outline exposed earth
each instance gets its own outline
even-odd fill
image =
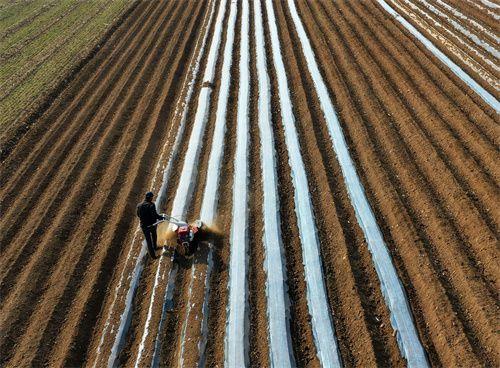
[[[0,366],[177,366],[224,366],[231,346],[242,347],[246,365],[268,367],[276,355],[270,336],[270,295],[268,277],[279,265],[266,263],[268,224],[263,210],[270,193],[264,189],[264,161],[274,162],[279,241],[272,244],[281,252],[286,308],[284,336],[292,365],[316,367],[322,365],[311,312],[304,233],[316,234],[323,289],[341,361],[346,367],[407,366],[391,320],[392,308],[387,302],[377,270],[332,142],[320,97],[288,2],[262,0],[257,14],[254,2],[209,1],[144,1],[136,4],[91,59],[69,80],[59,95],[22,136],[0,164]],[[499,332],[499,112],[484,100],[376,1],[294,1],[295,5],[341,125],[352,160],[406,296],[418,337],[431,366],[500,366]],[[498,50],[500,6],[485,1],[391,0],[386,2],[497,100],[499,96],[499,60],[486,45]],[[147,190],[164,193],[158,211],[192,220],[202,218],[206,184],[215,175],[218,179],[213,223],[225,235],[203,245],[194,257],[174,266],[169,249],[156,261],[144,253],[135,207]],[[301,161],[306,172],[309,202],[315,228],[301,229],[296,168],[278,78],[287,79]],[[241,343],[227,334],[233,304],[231,283],[232,252],[240,252],[244,265],[233,272],[242,275],[244,299],[233,299],[247,321],[236,326]],[[268,75],[271,149],[266,148],[259,116],[263,94],[258,81]],[[175,213],[185,171],[194,167],[182,213]],[[275,25],[286,75],[278,74],[270,25]],[[211,170],[212,151],[222,147],[218,171]],[[247,236],[238,244],[233,239],[239,223]],[[247,209],[244,217],[232,217],[238,204]],[[257,41],[259,17],[263,31],[263,49]],[[265,56],[267,71],[258,67],[258,52]],[[207,110],[199,126],[197,113],[205,101]],[[165,301],[174,301],[174,311],[165,312]],[[245,196],[233,195],[238,188],[245,189]],[[213,78],[205,79],[213,61]],[[243,188],[236,178],[247,178]],[[192,140],[200,126],[199,141]],[[213,143],[219,133],[223,144]],[[194,157],[187,151],[196,144]],[[220,107],[227,109],[220,121]]]

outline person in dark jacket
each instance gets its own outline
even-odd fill
[[[160,249],[157,245],[157,235],[156,226],[152,225],[159,220],[164,220],[165,218],[157,213],[155,205],[153,201],[154,194],[151,192],[147,192],[145,196],[145,201],[137,205],[137,216],[139,217],[140,221],[141,228],[144,234],[150,256],[154,259],[158,258],[155,251]]]

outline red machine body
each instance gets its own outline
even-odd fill
[[[198,246],[198,240],[196,235],[199,231],[201,226],[198,225],[198,222],[186,225],[178,226],[175,231],[177,236],[177,242],[176,253],[180,254],[184,256],[189,256],[195,253]]]

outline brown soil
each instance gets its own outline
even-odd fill
[[[144,294],[144,298],[136,299],[134,305],[131,318],[132,326],[126,337],[127,342],[121,353],[120,360],[124,365],[133,365],[135,361],[144,330],[144,323],[147,317],[156,274],[159,267],[161,278],[160,282],[155,291],[156,295],[153,304],[153,310],[148,336],[145,342],[145,350],[142,361],[148,363],[151,359],[158,330],[165,290],[172,264],[169,254],[162,258],[162,263],[158,266],[156,262],[151,262],[143,272],[139,286],[138,295]],[[168,343],[163,345],[164,349],[175,346],[175,329],[179,320],[179,314],[185,306],[183,295],[184,285],[187,280],[186,274],[189,267],[186,263],[178,271],[175,284],[175,300],[181,301],[175,305],[175,312],[167,314],[163,325],[164,329],[159,333]],[[188,140],[194,117],[194,112],[197,100],[195,95],[191,101],[189,108],[188,122],[183,139]],[[169,213],[176,190],[167,190],[168,195],[165,205],[161,210]],[[182,171],[182,158],[186,148],[185,144],[174,164],[173,173]],[[197,27],[201,26],[202,18],[205,14],[206,6],[197,6]],[[197,78],[195,92],[201,85],[201,79]],[[171,189],[175,187],[178,176],[174,176]],[[203,70],[205,60],[203,59],[199,70]],[[198,38],[202,34],[190,33]]]
[[[263,21],[269,74],[271,83],[271,98],[273,126],[273,131],[277,156],[280,210],[281,218],[287,220],[281,224],[281,232],[285,253],[287,272],[286,276],[290,302],[290,329],[292,337],[292,343],[296,364],[300,366],[318,366],[319,362],[316,355],[316,349],[313,342],[313,336],[307,307],[305,279],[297,220],[295,213],[294,198],[294,193],[288,156],[279,106],[278,89],[275,71],[272,62],[272,57],[270,37],[268,29],[267,8],[262,4]]]
[[[250,102],[250,120],[249,124],[250,128],[249,155],[250,159],[249,170],[249,234],[256,234],[249,239],[249,272],[248,276],[249,288],[249,333],[252,338],[249,341],[249,362],[251,366],[270,366],[269,359],[269,340],[267,324],[267,318],[266,281],[267,277],[264,268],[265,251],[263,241],[263,231],[264,227],[263,214],[263,190],[262,183],[261,162],[269,153],[261,151],[258,121],[258,72],[256,64],[256,55],[254,34],[255,34],[253,5],[250,4],[249,32],[250,36],[250,79],[251,83]]]
[[[208,329],[207,344],[205,354],[206,367],[224,367],[224,339],[226,328],[226,304],[228,296],[228,267],[230,256],[230,249],[229,236],[231,227],[232,193],[234,169],[234,163],[233,159],[236,147],[236,140],[237,108],[239,81],[239,61],[241,18],[241,10],[238,8],[233,47],[233,60],[231,70],[232,78],[228,99],[226,121],[226,134],[224,142],[224,154],[222,162],[219,182],[218,221],[220,229],[225,236],[213,242],[213,267],[210,282],[210,289],[209,310],[207,322]]]
[[[201,324],[203,316],[202,310],[205,294],[205,284],[207,276],[208,266],[209,243],[202,243],[195,257],[185,260],[180,263],[176,286],[179,291],[178,304],[174,313],[169,313],[165,333],[165,341],[171,341],[163,345],[162,354],[160,364],[165,367],[176,366],[197,366],[199,358],[198,344],[201,338]],[[220,43],[214,82],[211,86],[212,92],[210,99],[208,120],[205,128],[200,155],[197,163],[198,177],[188,209],[187,218],[193,220],[199,218],[207,176],[207,170],[215,123],[216,108],[219,96],[223,53],[226,37],[223,32]],[[225,16],[222,27],[226,30],[229,17],[229,7],[231,3],[227,2],[225,12]]]
[[[178,20],[172,6],[149,3],[138,7],[102,52],[109,54],[98,63],[104,69],[94,72],[91,65],[81,72],[92,71],[86,78],[80,74],[78,79],[83,81],[74,103],[63,106],[55,105],[21,141],[2,168],[2,192],[4,208],[18,207],[17,213],[7,212],[2,218],[2,235],[2,267],[8,266],[9,271],[2,274],[2,335],[1,348],[3,361],[25,364],[42,364],[49,361],[54,364],[79,365],[86,360],[86,352],[113,269],[121,248],[133,226],[134,219],[124,213],[131,213],[142,192],[146,190],[149,180],[146,173],[154,169],[157,153],[168,125],[164,124],[175,102],[176,88],[172,88],[184,72],[191,50],[193,32],[170,33]],[[13,190],[30,190],[30,199],[13,196]],[[178,7],[186,17],[191,15],[189,8]],[[61,117],[55,122],[50,119],[51,114]],[[12,243],[13,234],[23,234]],[[178,47],[185,52],[171,52]],[[134,25],[141,27],[139,32],[135,32]],[[8,175],[9,171],[18,175]]]
[[[303,60],[299,49],[290,47],[300,42],[292,31],[288,31],[293,38],[284,42],[286,50],[295,50],[284,59],[288,61],[296,60],[296,65],[290,65],[291,79],[294,83],[290,88],[296,92],[291,96],[295,103],[299,135],[302,141],[303,157],[310,176],[310,190],[317,220],[320,239],[322,244],[323,264],[327,278],[327,286],[331,306],[344,363],[349,366],[365,366],[390,362],[390,365],[402,365],[401,359],[390,326],[389,315],[384,303],[375,271],[360,228],[357,226],[356,219],[343,183],[340,169],[332,152],[330,140],[318,101],[314,95],[305,93],[315,87],[307,75],[307,63]],[[289,28],[293,31],[293,24],[286,11]],[[348,293],[348,290],[356,290],[356,294]],[[304,17],[306,24],[310,21]],[[355,318],[363,315],[363,319]]]
[[[32,128],[16,137],[0,165],[0,252],[0,366],[106,366],[125,302],[129,280],[142,244],[133,209],[146,190],[158,190],[184,108],[188,113],[179,153],[172,158],[172,172],[161,212],[171,211],[202,86],[212,88],[210,107],[197,167],[196,184],[188,206],[188,220],[199,217],[212,144],[230,2],[227,6],[214,83],[208,86],[201,80],[213,34],[217,7],[211,24],[205,24],[211,2],[139,2],[99,49],[84,63],[33,120]],[[296,0],[296,4],[339,118],[353,159],[409,299],[419,336],[433,366],[499,366],[498,343],[498,288],[499,190],[498,115],[446,68],[375,2]],[[308,67],[286,2],[275,0],[273,4],[302,154],[321,248],[322,266],[329,307],[345,367],[406,366],[400,354],[370,252],[354,212]],[[228,292],[229,236],[232,224],[232,197],[237,119],[241,9],[237,13],[223,158],[219,180],[218,225],[224,236],[212,239],[213,268],[207,276],[209,248],[204,244],[194,258],[173,266],[169,253],[154,261],[147,256],[132,304],[131,321],[119,350],[118,363],[123,366],[135,365],[148,318],[149,322],[140,365],[150,364],[157,335],[161,338],[160,366],[197,366],[204,302],[208,302],[208,334],[204,358],[206,367],[223,366]],[[268,71],[270,76],[272,122],[278,166],[279,203],[290,312],[290,336],[296,366],[319,366],[309,314],[291,171],[281,115],[276,73],[271,52],[266,6],[262,4]],[[250,99],[249,184],[248,357],[251,366],[269,366],[271,357],[268,345],[265,254],[263,241],[261,151],[258,124],[258,95],[252,3],[250,6]],[[209,33],[191,101],[183,107],[191,71],[204,32]],[[166,314],[160,332],[158,328],[168,279],[175,267],[174,311]],[[458,1],[452,1],[461,11],[495,30],[488,17]]]
[[[355,103],[351,111],[340,110],[341,120],[346,122],[345,126],[346,132],[353,145],[357,148],[356,137],[365,130],[369,135],[359,138],[359,148],[355,149],[358,154],[357,160],[363,159],[361,147],[369,147],[367,143],[372,142],[375,151],[366,158],[374,163],[368,164],[357,163],[363,167],[360,171],[369,195],[377,197],[371,197],[371,202],[378,214],[379,220],[383,225],[386,218],[393,214],[396,208],[401,208],[401,205],[392,204],[383,211],[382,194],[392,187],[398,192],[404,206],[409,210],[411,206],[416,206],[409,214],[415,224],[411,226],[403,226],[399,217],[392,226],[391,232],[398,230],[408,230],[417,224],[417,237],[412,239],[421,239],[435,266],[443,267],[442,263],[446,262],[448,271],[441,269],[437,270],[436,274],[441,276],[440,283],[445,282],[443,275],[455,277],[460,272],[454,270],[460,269],[464,272],[483,273],[473,266],[473,257],[469,252],[478,239],[472,236],[468,238],[470,246],[465,246],[464,231],[472,231],[468,224],[476,219],[481,219],[477,212],[465,212],[457,209],[457,216],[454,220],[452,215],[443,213],[450,210],[461,197],[457,195],[441,194],[434,193],[429,181],[433,181],[437,185],[446,180],[445,174],[438,177],[429,174],[438,171],[443,174],[447,171],[443,169],[429,169],[427,175],[425,167],[429,162],[435,165],[441,163],[449,167],[450,158],[437,155],[436,159],[429,160],[429,149],[424,150],[424,158],[420,162],[418,158],[418,151],[429,144],[422,141],[417,148],[416,143],[418,136],[414,134],[420,123],[412,129],[412,135],[406,140],[402,134],[409,124],[413,125],[419,120],[417,116],[400,116],[406,111],[413,111],[415,107],[410,107],[413,102],[407,100],[411,96],[423,106],[431,104],[422,93],[418,98],[418,85],[412,88],[408,76],[410,68],[404,67],[405,79],[395,79],[398,74],[398,68],[377,76],[377,70],[385,70],[390,60],[398,60],[400,71],[402,67],[401,60],[409,58],[416,52],[396,53],[391,55],[389,45],[399,46],[407,43],[396,40],[388,40],[384,49],[372,50],[385,41],[372,37],[368,39],[362,38],[371,35],[385,35],[384,29],[387,23],[387,17],[384,13],[366,4],[353,4],[346,2],[333,7],[323,4],[317,13],[329,15],[336,21],[331,24],[329,41],[332,63],[323,63],[324,71],[333,91],[339,91],[334,94],[338,100],[337,105],[348,107]],[[472,320],[464,315],[459,301],[463,302],[464,294],[460,293],[463,297],[458,298],[456,292],[446,284],[448,296],[452,305],[456,312],[443,315],[450,316],[457,314],[465,319],[467,336],[472,338],[470,331]],[[395,184],[377,184],[367,177],[369,171],[380,171],[382,168]],[[459,253],[464,252],[464,256],[467,261],[456,262],[458,253],[448,256],[442,256],[440,261],[434,260],[438,252],[444,252],[454,248],[454,243]],[[479,220],[483,224],[475,226],[473,231],[481,231],[489,239],[494,240],[496,235],[486,235],[491,231],[484,220]],[[481,302],[479,295],[492,295],[489,291],[491,283],[486,277],[481,284],[485,294],[479,292],[477,301],[470,304],[470,308],[477,302]],[[398,251],[397,260],[401,257],[406,258],[404,249],[406,245],[416,242],[406,240],[407,244],[395,244],[394,252]],[[430,184],[418,184],[405,189],[405,180],[414,180],[419,176]],[[414,262],[423,256],[423,253],[418,254],[404,261],[404,267],[408,268]],[[454,179],[456,184],[445,184],[447,190],[459,190],[461,185],[457,179],[458,175]],[[492,310],[487,319],[494,321],[495,302],[491,299],[487,303]],[[489,248],[494,255],[494,242],[487,243],[480,242],[482,250]],[[347,96],[349,104],[340,101],[340,93],[346,89],[350,92]],[[457,115],[453,114],[453,119],[446,119],[451,127],[457,126]],[[397,149],[395,145],[387,149],[382,148],[392,140],[404,150]],[[481,259],[480,263],[496,262],[495,255],[492,259],[488,256]],[[411,66],[414,70],[422,58],[413,57]],[[450,230],[439,231],[442,235],[435,238],[437,230],[442,226],[447,226]],[[439,212],[434,219],[428,218],[434,207]],[[359,132],[357,121],[365,122],[365,128]],[[473,184],[480,187],[485,184],[484,181],[478,181],[476,176]],[[453,350],[448,353],[457,357],[459,353],[455,345]],[[368,25],[378,21],[376,31],[370,29]],[[413,172],[411,176],[405,175],[407,179],[403,180],[403,172],[409,170]],[[419,292],[429,291],[427,286],[414,289]],[[448,209],[442,207],[441,202],[449,199]],[[464,220],[461,225],[453,225],[461,216]],[[473,279],[482,279],[484,276],[474,276],[466,282],[471,283]],[[404,141],[411,149],[411,153],[401,145]],[[387,91],[391,91],[391,83],[394,87],[387,97],[391,97],[392,101],[382,96],[387,95]],[[384,130],[389,134],[385,137],[376,132]],[[449,240],[443,245],[438,244],[444,240],[443,236],[447,236]],[[485,321],[480,325],[487,329],[490,322]],[[418,191],[422,191],[420,202],[416,199]],[[494,281],[498,277],[492,267],[492,275]],[[434,132],[425,139],[431,138],[430,144],[436,133]],[[493,187],[488,192],[494,196],[496,192]],[[417,221],[425,221],[426,225],[419,226]],[[416,268],[417,272],[422,273],[422,265]],[[357,24],[356,32],[349,24]],[[476,344],[472,344],[466,350],[476,348]],[[441,106],[438,111],[443,115],[445,111]],[[412,290],[414,286],[407,284],[407,290]],[[340,81],[345,81],[342,86],[336,87]],[[429,296],[421,299],[428,303]],[[316,47],[317,53],[325,49]],[[402,274],[403,266],[400,262],[399,267]],[[383,88],[378,88],[379,84],[387,85]],[[455,234],[454,240],[449,238],[451,234]],[[383,161],[373,162],[377,157]],[[431,196],[423,202],[424,196]],[[390,124],[384,123],[378,123],[389,120]],[[390,174],[398,166],[395,174]],[[461,287],[465,287],[465,283],[460,283]],[[449,361],[450,355],[443,361]],[[428,114],[425,119],[429,120],[430,116]],[[363,51],[370,47],[371,51]],[[330,64],[337,68],[329,68]],[[391,168],[386,164],[395,165]],[[481,357],[483,352],[477,352]],[[431,354],[433,349],[428,347]],[[454,142],[449,137],[448,141]],[[420,74],[420,78],[426,75]],[[390,81],[389,85],[384,81]],[[402,91],[408,91],[407,95]],[[446,225],[442,222],[446,219]],[[469,294],[474,288],[470,288]],[[416,200],[413,205],[410,203]],[[441,315],[440,320],[445,316]],[[399,37],[403,36],[399,32]],[[454,337],[462,336],[458,334]],[[432,329],[437,328],[433,325]],[[380,189],[371,189],[376,187]]]

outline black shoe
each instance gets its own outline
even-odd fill
[[[150,254],[150,257],[153,259],[157,259],[160,257],[155,254]]]

